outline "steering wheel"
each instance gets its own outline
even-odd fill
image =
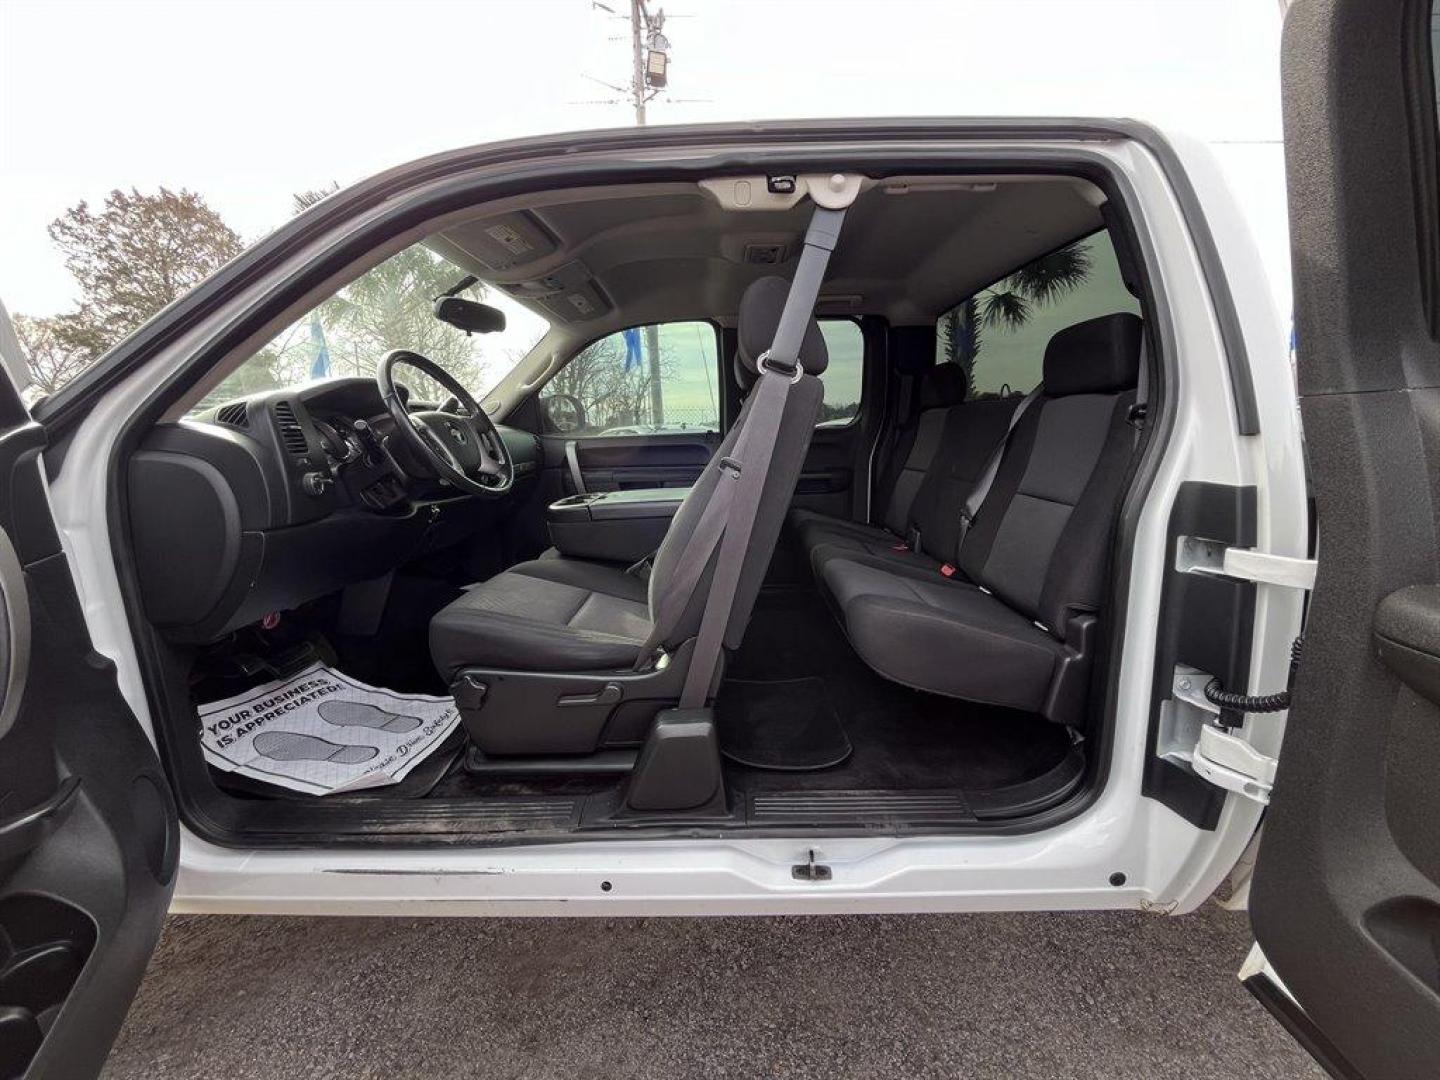
[[[494,424],[471,395],[454,377],[424,355],[408,350],[395,350],[386,355],[377,368],[376,380],[382,400],[393,419],[397,437],[441,479],[464,493],[491,498],[508,494],[514,482],[514,464]],[[453,411],[438,410],[409,412],[396,384],[395,369],[403,364],[420,371],[449,392],[458,404]]]

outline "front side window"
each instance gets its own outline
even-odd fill
[[[673,433],[718,432],[721,391],[716,328],[708,322],[694,321],[641,326],[620,331],[595,341],[570,360],[546,385],[539,397],[545,429],[553,433],[590,437],[616,437]]]
[[[821,377],[824,389],[824,401],[817,426],[829,428],[846,426],[858,416],[862,399],[864,366],[864,339],[862,330],[856,321],[846,319],[832,319],[819,322],[828,350],[828,365]]]
[[[345,376],[372,377],[386,353],[401,348],[421,353],[452,374],[480,400],[545,336],[549,323],[497,290],[476,282],[457,294],[498,308],[505,316],[505,328],[493,332],[469,334],[437,319],[433,313],[434,299],[468,278],[466,271],[419,244],[387,259],[282,330],[267,345],[236,368],[191,411],[200,411],[245,395]],[[403,378],[417,401],[438,402],[449,395],[412,368],[406,370]]]
[[[966,372],[971,400],[1027,393],[1041,383],[1045,348],[1055,332],[1088,319],[1118,312],[1141,313],[1138,301],[1125,287],[1108,233],[1101,231],[1031,262],[975,294],[941,316],[937,325],[937,362],[959,364]]]

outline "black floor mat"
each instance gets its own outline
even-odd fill
[[[716,704],[721,753],[739,764],[759,769],[789,771],[810,771],[837,766],[851,755],[852,746],[823,680],[815,676],[781,680],[751,680],[731,679],[724,682]]]
[[[936,696],[907,688],[879,677],[856,655],[820,595],[810,587],[763,591],[742,645],[727,667],[727,681],[812,677],[822,679],[854,751],[841,765],[803,773],[779,773],[726,762],[726,778],[745,790],[881,790],[960,789],[973,792],[995,789],[1037,778],[1061,762],[1071,749],[1067,730],[1030,713]]]

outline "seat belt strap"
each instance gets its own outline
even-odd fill
[[[681,620],[721,539],[733,505],[740,471],[739,460],[743,453],[753,409],[752,405],[730,455],[719,462],[719,476],[715,489],[702,511],[679,559],[674,578],[656,610],[653,627],[637,658],[636,669],[643,669]]]
[[[985,469],[967,497],[962,507],[957,553],[995,481],[1010,437],[1025,412],[1043,391],[1043,383],[1025,396],[1017,405],[1010,418],[1007,429],[990,454]]]
[[[790,386],[804,374],[798,357],[846,211],[816,206],[807,230],[801,255],[769,350],[756,361],[760,377],[751,394],[750,414],[729,463],[732,467],[719,481],[733,487],[706,602],[689,667],[679,699],[680,709],[704,706],[723,654],[724,642],[764,490],[775,442],[780,430]]]

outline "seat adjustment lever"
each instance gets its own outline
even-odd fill
[[[560,707],[581,707],[619,704],[623,697],[623,690],[617,683],[607,683],[599,690],[593,693],[570,694],[560,695],[555,703]]]

